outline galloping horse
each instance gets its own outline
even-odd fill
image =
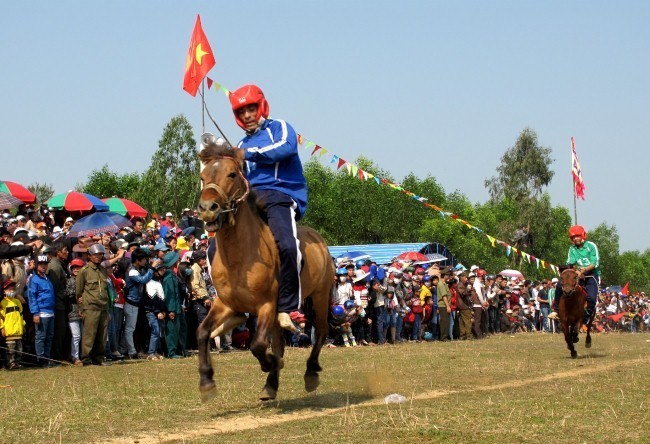
[[[208,231],[216,231],[216,250],[211,269],[213,281],[218,294],[206,318],[197,329],[199,354],[200,392],[204,402],[216,394],[209,348],[209,339],[225,333],[246,321],[245,312],[257,316],[257,329],[251,344],[251,351],[259,361],[262,371],[269,373],[260,396],[261,400],[275,399],[279,384],[279,372],[282,368],[285,342],[283,332],[277,320],[277,302],[279,287],[279,255],[274,237],[258,211],[254,195],[243,172],[243,152],[218,144],[213,135],[207,134],[202,137],[204,147],[199,154],[203,168],[201,173],[202,189],[198,209]],[[334,266],[325,241],[314,229],[298,226],[298,237],[304,264],[300,273],[301,292],[304,312],[315,328],[315,341],[308,360],[304,378],[306,391],[310,392],[318,388],[320,367],[318,359],[328,331],[328,314],[330,293],[334,277]],[[271,352],[267,352],[271,335]]]
[[[574,269],[568,268],[561,273],[562,285],[562,290],[563,294],[559,303],[559,315],[568,349],[570,350],[572,358],[577,358],[577,353],[573,344],[579,341],[578,335],[579,331],[583,324],[585,313],[585,304],[587,296],[585,289],[579,285],[578,273]],[[593,317],[591,317],[587,325],[587,335],[585,343],[586,348],[591,348],[591,337],[590,333]]]

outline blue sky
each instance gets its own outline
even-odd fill
[[[455,2],[421,1],[326,2],[281,0],[273,2],[169,2],[4,2],[0,7],[0,104],[2,129],[3,179],[23,183],[48,182],[60,193],[85,180],[91,170],[106,164],[118,172],[145,171],[167,121],[183,112],[194,125],[197,138],[201,131],[200,101],[181,90],[185,56],[197,12],[218,60],[210,76],[232,90],[248,82],[262,86],[270,103],[272,116],[288,120],[301,133],[349,161],[366,155],[399,180],[411,171],[422,178],[431,173],[448,192],[460,190],[476,203],[488,198],[483,181],[494,174],[501,156],[527,125],[537,131],[541,144],[553,148],[555,178],[549,189],[554,203],[572,208],[569,139],[574,135],[587,186],[587,200],[578,202],[579,221],[589,229],[603,222],[618,226],[621,250],[650,248],[648,191],[650,161],[646,131],[650,126],[650,27],[650,3],[641,1]],[[224,96],[210,91],[207,97],[209,109],[232,140],[241,137]]]

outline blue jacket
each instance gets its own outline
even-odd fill
[[[153,270],[149,269],[145,274],[141,274],[136,268],[132,266],[127,273],[125,281],[125,288],[124,293],[126,302],[132,305],[139,306],[142,300],[144,292],[144,286],[153,276]]]
[[[245,149],[246,170],[251,189],[276,190],[288,195],[297,203],[299,218],[303,216],[307,208],[307,186],[301,162],[298,153],[298,142],[295,130],[286,121],[267,119],[258,131],[245,137],[238,146]]]
[[[35,273],[30,277],[27,289],[27,293],[30,311],[33,315],[37,315],[39,313],[48,313],[53,314],[55,305],[55,292],[54,287],[51,281],[47,276],[42,277],[37,273]]]

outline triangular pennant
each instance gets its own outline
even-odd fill
[[[356,165],[352,164],[351,169],[351,175],[355,176],[357,175],[358,167]]]
[[[344,159],[340,158],[338,159],[337,170],[338,170],[347,162]]]
[[[537,269],[539,269],[540,264],[540,260],[539,258],[535,258]]]
[[[487,237],[490,242],[493,248],[494,246],[495,248],[495,243],[496,239],[493,237],[489,235],[487,235]]]
[[[303,144],[304,140],[302,135],[300,134],[297,135],[298,140],[298,144],[301,145]]]
[[[330,161],[330,163],[336,163],[338,160],[339,159],[338,156],[334,155],[332,155],[332,157]]]
[[[512,248],[512,247],[508,245],[507,248],[506,255],[509,256],[510,256]]]
[[[374,177],[375,182],[379,185],[380,183],[380,179],[378,177]]]
[[[323,148],[319,151],[319,157],[321,157],[329,152],[327,149]]]
[[[207,77],[206,76],[207,84],[208,89],[210,89],[213,83],[213,80],[211,78]]]
[[[352,168],[352,164],[348,163],[347,162],[346,167],[349,175],[350,173],[351,175]]]
[[[543,268],[546,269],[547,267],[546,268],[547,262],[543,260],[541,262]]]
[[[314,149],[311,154],[313,156],[316,152],[322,148],[321,146],[320,148],[320,146],[316,144]]]
[[[311,141],[307,141],[305,145],[305,149],[307,150],[311,148],[311,147],[316,145],[315,143]]]

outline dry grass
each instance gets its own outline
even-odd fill
[[[433,343],[349,349],[324,349],[322,383],[317,393],[305,394],[301,381],[308,350],[288,349],[278,400],[261,406],[256,399],[265,378],[250,353],[234,353],[215,356],[218,390],[217,398],[206,405],[199,402],[197,358],[173,361],[128,363],[105,368],[61,368],[0,373],[0,385],[11,384],[13,388],[0,391],[4,419],[1,432],[4,442],[79,442],[83,441],[154,442],[289,442],[313,439],[322,442],[452,441],[457,442],[630,442],[647,440],[650,361],[648,335],[595,335],[593,348],[588,351],[579,343],[579,359],[571,360],[560,336],[522,334],[512,337],[502,335],[475,342]],[[383,396],[397,391],[409,399],[403,404],[383,405]]]

